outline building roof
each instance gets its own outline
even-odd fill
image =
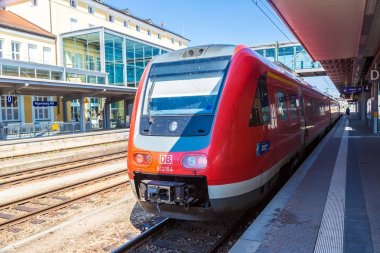
[[[150,18],[146,19],[141,18],[131,14],[130,10],[128,9],[120,9],[113,6],[101,0],[94,0],[92,1],[107,7],[115,11],[125,15],[133,18],[150,25],[163,31],[166,32],[173,34],[185,40],[190,41],[189,39],[177,33],[176,33],[164,28],[161,26],[154,24]]]
[[[12,12],[5,10],[1,10],[0,8],[0,27],[2,27],[27,33],[54,39],[57,37],[55,35],[32,23],[17,15]]]

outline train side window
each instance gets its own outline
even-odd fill
[[[279,92],[276,92],[277,102],[277,108],[278,114],[280,118],[280,120],[284,120],[282,121],[288,120],[287,108],[286,99],[285,93],[281,91],[277,91]]]
[[[289,94],[290,106],[290,115],[291,119],[296,119],[298,118],[297,111],[297,101],[296,103],[297,98],[295,94]]]
[[[270,122],[270,116],[269,101],[268,94],[267,85],[265,77],[261,77],[258,82],[254,101],[251,111],[249,123],[249,126],[258,126],[271,123]]]

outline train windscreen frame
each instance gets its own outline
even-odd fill
[[[142,110],[142,115],[150,117],[155,116],[166,116],[170,115],[174,116],[189,115],[214,115],[219,95],[222,88],[225,75],[226,75],[231,56],[223,56],[221,57],[205,58],[152,64],[147,80]]]

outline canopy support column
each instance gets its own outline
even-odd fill
[[[104,105],[103,112],[103,130],[107,130],[110,129],[110,102],[108,101],[106,101]]]
[[[84,97],[82,97],[79,99],[80,103],[80,128],[81,132],[86,132],[86,122],[84,102]]]

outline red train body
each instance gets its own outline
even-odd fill
[[[128,149],[128,171],[133,191],[143,207],[150,212],[169,217],[194,220],[211,219],[223,214],[241,211],[258,202],[264,196],[284,165],[303,151],[305,147],[333,124],[339,117],[338,103],[334,99],[319,92],[306,83],[243,46],[212,45],[184,49],[156,57],[145,70],[138,89],[133,110]]]

